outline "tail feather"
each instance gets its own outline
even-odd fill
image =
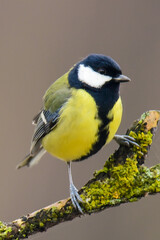
[[[42,148],[35,154],[37,155],[28,154],[23,161],[19,164],[18,164],[16,168],[19,169],[25,166],[31,167],[32,166],[38,163],[42,156],[45,154],[46,150]]]

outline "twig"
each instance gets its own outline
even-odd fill
[[[139,146],[129,146],[131,147],[120,146],[118,150],[109,157],[102,169],[94,173],[94,176],[79,192],[85,203],[81,204],[84,214],[90,214],[104,210],[106,208],[116,206],[124,203],[136,201],[147,195],[160,192],[160,164],[149,168],[142,165],[144,162],[151,145],[153,136],[155,133],[160,116],[160,111],[150,111],[143,114],[140,119],[134,122],[132,127],[127,132],[127,134],[135,138]],[[53,226],[66,221],[71,220],[80,215],[73,207],[70,199],[65,199],[20,218],[10,223],[4,223],[0,222],[0,240],[7,239],[22,239],[38,232],[44,231]]]

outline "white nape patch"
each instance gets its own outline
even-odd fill
[[[103,75],[99,73],[94,71],[91,67],[85,66],[82,64],[80,64],[78,70],[78,77],[81,82],[85,83],[90,86],[96,88],[101,88],[105,83],[110,81],[112,78],[113,77]]]
[[[36,156],[34,157],[33,158],[29,164],[29,167],[31,167],[37,164],[45,153],[46,153],[46,150],[42,148]]]

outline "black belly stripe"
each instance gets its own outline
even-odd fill
[[[105,118],[105,122],[103,118],[103,124],[99,127],[98,132],[98,137],[97,142],[93,144],[91,149],[89,153],[89,154],[86,155],[81,157],[80,159],[74,160],[75,161],[80,161],[84,160],[89,157],[97,153],[105,144],[109,134],[109,128],[107,128],[108,124],[114,119],[111,119]]]
[[[70,77],[69,81],[72,88],[73,87],[79,89],[83,89],[91,95],[96,103],[98,110],[98,118],[102,121],[102,125],[99,128],[97,132],[97,137],[98,135],[97,141],[92,146],[89,153],[76,160],[72,160],[75,161],[81,161],[93,155],[99,151],[105,144],[108,136],[109,134],[109,128],[107,127],[109,124],[113,119],[106,118],[109,112],[117,101],[119,97],[119,83],[110,81],[112,82],[107,83],[100,89],[94,89],[89,86],[87,86],[83,85],[77,78],[77,82],[76,86]]]

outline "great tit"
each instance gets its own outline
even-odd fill
[[[23,161],[16,167],[19,168],[26,166],[32,166],[40,160],[43,155],[47,152],[56,157],[66,162],[68,166],[68,170],[70,186],[70,197],[75,208],[79,210],[80,213],[83,213],[80,205],[81,199],[76,188],[73,183],[71,171],[71,162],[84,160],[96,153],[106,144],[110,142],[114,138],[119,142],[127,145],[135,142],[132,138],[124,136],[115,135],[116,132],[120,124],[122,115],[122,104],[119,92],[120,83],[131,81],[128,77],[122,74],[120,66],[110,57],[99,54],[91,54],[76,64],[65,74],[52,84],[46,92],[43,99],[43,107],[39,113],[34,117],[33,122],[35,126],[35,130],[32,138],[30,152]]]

